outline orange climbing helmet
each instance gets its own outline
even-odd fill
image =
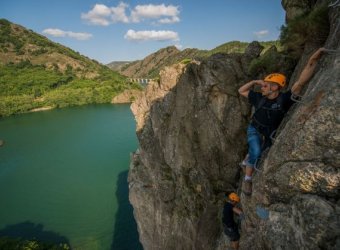
[[[285,75],[278,73],[274,73],[267,75],[264,79],[265,82],[272,82],[277,84],[281,87],[284,87],[286,84],[286,79]]]
[[[232,192],[233,193],[230,193],[228,197],[229,199],[230,200],[236,202],[240,202],[240,198],[236,193]]]

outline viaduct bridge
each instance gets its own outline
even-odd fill
[[[146,85],[155,79],[141,78],[129,78],[128,80],[131,82],[140,83],[138,84]]]

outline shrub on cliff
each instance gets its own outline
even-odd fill
[[[296,60],[295,60],[282,52],[278,52],[275,46],[270,47],[264,54],[257,58],[253,59],[248,69],[248,74],[255,78],[263,78],[267,74],[274,72],[279,72],[283,73],[287,76],[290,76],[292,73],[296,64]]]
[[[328,5],[320,5],[311,11],[297,17],[285,25],[281,27],[281,32],[280,39],[283,46],[285,50],[295,58],[299,58],[302,54],[305,45],[307,41],[310,43],[314,43],[318,45],[322,45],[326,40],[329,33],[330,26],[328,16]]]

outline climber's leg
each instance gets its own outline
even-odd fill
[[[261,154],[261,147],[262,141],[261,136],[257,130],[251,125],[249,125],[247,130],[248,152],[249,157],[248,158],[245,163],[246,164],[245,177],[242,187],[243,192],[249,196],[252,192],[252,176],[256,162],[259,158]]]

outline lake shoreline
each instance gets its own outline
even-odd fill
[[[47,107],[36,108],[28,111],[28,113],[35,112],[45,111],[55,109],[55,107],[49,106],[45,106]]]

